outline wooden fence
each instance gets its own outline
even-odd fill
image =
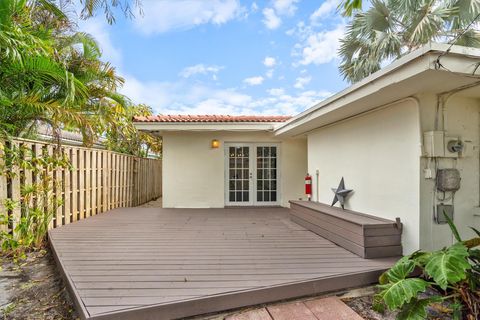
[[[26,157],[40,157],[61,151],[70,162],[71,168],[53,169],[47,165],[35,163],[37,170],[22,168],[15,166],[6,166],[13,174],[0,174],[0,214],[7,212],[16,222],[22,216],[22,208],[28,205],[22,195],[23,188],[40,183],[45,176],[51,177],[47,181],[51,181],[51,188],[48,196],[60,201],[61,205],[56,206],[49,228],[53,228],[87,218],[115,208],[137,206],[160,197],[162,193],[162,167],[161,160],[141,158],[100,149],[94,149],[72,146],[61,146],[59,151],[57,145],[42,142],[26,140],[13,140],[13,147],[30,151],[24,153]],[[21,204],[8,211],[4,206],[6,198]],[[11,224],[5,229],[11,232],[15,226]],[[0,169],[2,164],[4,157],[0,157]],[[35,197],[28,201],[35,202]]]

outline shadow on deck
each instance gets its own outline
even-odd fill
[[[78,311],[83,319],[174,319],[315,294],[373,283],[377,281],[379,275],[394,263],[395,258],[373,259],[363,259],[323,238],[290,221],[286,208],[212,209],[121,208],[49,231],[50,243],[56,259]]]

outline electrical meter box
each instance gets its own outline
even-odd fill
[[[424,133],[424,139],[423,143],[424,149],[424,155],[427,157],[444,157],[445,155],[444,131],[428,131]]]
[[[451,158],[458,158],[462,151],[464,146],[463,145],[462,141],[457,137],[449,136],[445,136],[444,139],[445,146],[444,157]]]
[[[434,218],[436,223],[439,224],[446,224],[448,219],[444,216],[448,216],[448,217],[452,222],[454,218],[454,205],[438,204],[436,208],[436,213]]]

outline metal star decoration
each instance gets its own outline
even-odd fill
[[[342,178],[338,187],[339,188],[332,188],[333,193],[334,191],[335,196],[334,198],[331,206],[333,206],[338,202],[339,202],[343,210],[344,208],[345,198],[347,197],[349,193],[353,191],[352,189],[345,189],[344,179],[342,176]]]

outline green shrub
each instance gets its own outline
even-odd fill
[[[474,248],[480,245],[480,232],[472,227],[478,237],[466,241],[462,241],[455,225],[446,217],[457,242],[451,246],[432,252],[418,251],[401,259],[380,277],[378,287],[379,291],[374,298],[374,309],[383,312],[386,306],[389,310],[400,310],[397,319],[406,320],[427,319],[427,307],[441,303],[448,305],[447,311],[451,313],[453,319],[464,319],[473,320],[480,319],[480,250]],[[428,289],[435,294],[431,295],[423,294]]]

